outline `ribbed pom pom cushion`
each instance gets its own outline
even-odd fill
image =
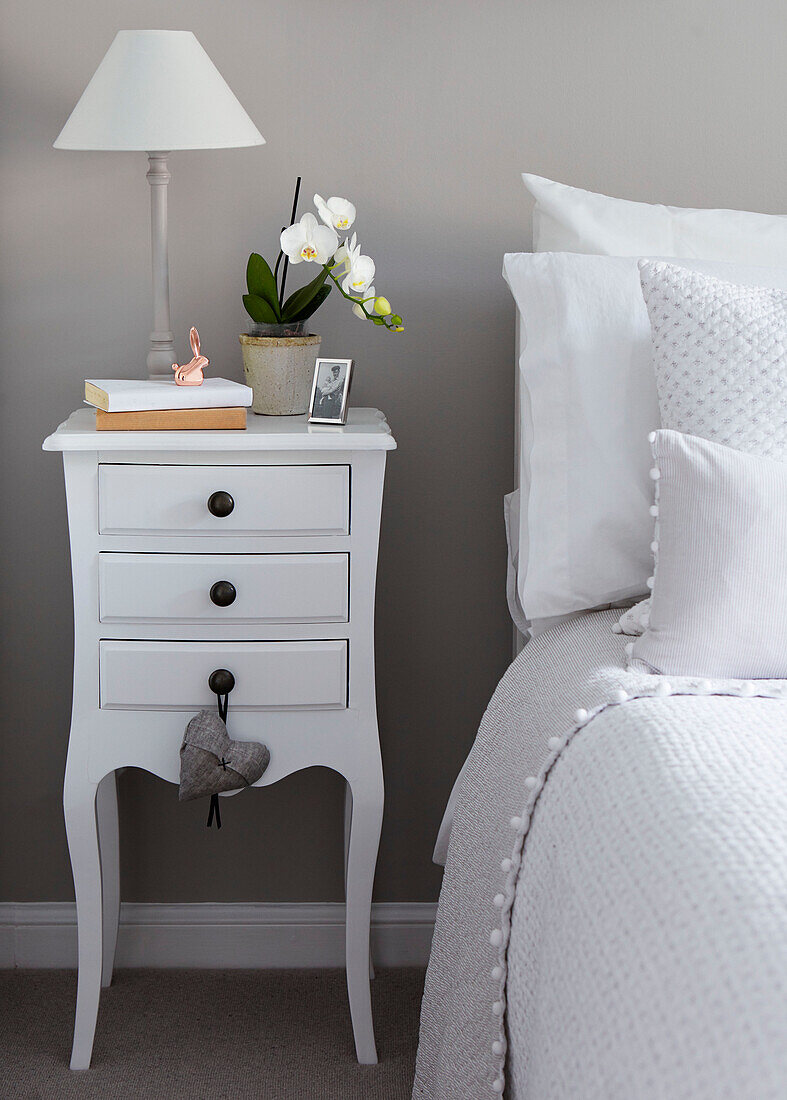
[[[633,669],[672,675],[753,679],[787,677],[787,463],[749,454],[704,439],[670,430],[660,430],[652,434],[657,510],[655,537],[655,563],[649,619],[644,633],[632,645],[630,660]]]

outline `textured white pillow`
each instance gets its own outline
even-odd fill
[[[523,174],[524,185],[536,201],[533,217],[533,249],[539,252],[565,251],[614,256],[653,256],[691,258],[767,266],[783,266],[787,261],[787,217],[734,210],[681,208],[618,199],[572,187],[531,174]]]
[[[652,329],[654,365],[662,427],[697,435],[747,452],[787,459],[787,292],[777,289],[734,285],[714,277],[662,262],[641,262],[640,277]]]
[[[652,364],[651,329],[640,285],[637,259],[582,255],[521,253],[506,255],[503,272],[521,313],[522,346],[519,363],[521,392],[519,553],[516,587],[524,615],[532,622],[604,605],[642,595],[651,569],[650,456],[647,435],[661,423]],[[701,268],[737,282],[764,283],[787,288],[787,272],[710,263]]]
[[[787,677],[787,463],[744,453],[698,437],[663,429],[653,434],[654,473],[657,487],[656,562],[648,625],[643,635],[633,643],[630,664],[637,669],[671,675],[750,679]]]

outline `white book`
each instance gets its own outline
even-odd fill
[[[250,407],[252,403],[252,391],[250,387],[227,379],[207,377],[200,386],[178,386],[173,379],[144,380],[140,379],[85,379],[85,402],[106,412],[126,412],[177,409],[238,407]]]

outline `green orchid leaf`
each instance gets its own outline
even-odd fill
[[[249,258],[246,272],[247,286],[249,294],[263,299],[270,305],[278,321],[280,314],[280,308],[276,283],[273,273],[265,259],[257,253],[252,253]]]
[[[322,304],[330,293],[332,288],[330,285],[320,287],[311,300],[298,314],[287,318],[291,322],[304,321],[311,317]]]
[[[283,304],[281,312],[283,321],[291,321],[298,315],[320,290],[328,276],[328,272],[324,267],[317,276],[309,283],[295,291]]]
[[[252,320],[258,323],[275,324],[279,322],[279,318],[274,311],[266,299],[254,294],[245,294],[243,297],[243,303],[246,310]]]

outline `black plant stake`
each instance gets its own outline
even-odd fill
[[[296,217],[299,194],[301,183],[301,176],[297,177],[290,221],[289,225],[293,225]],[[284,303],[286,281],[289,261],[285,256],[282,271],[282,280],[280,293],[279,297],[280,303]],[[275,268],[278,269],[278,260]]]
[[[276,263],[274,269],[274,281],[277,282],[278,280],[278,274],[280,265],[284,255],[283,251],[280,250],[277,257]],[[282,305],[281,295],[279,295],[279,305]],[[282,227],[281,232],[282,234],[286,227]]]

